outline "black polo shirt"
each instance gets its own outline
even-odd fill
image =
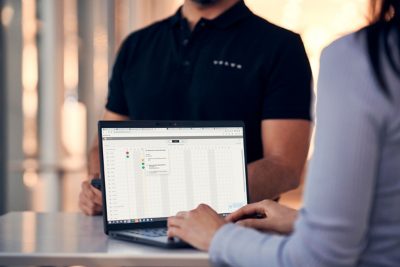
[[[109,85],[109,92],[106,109],[124,115],[136,120],[243,120],[246,126],[248,162],[263,158],[261,134],[261,121],[268,119],[301,119],[310,120],[311,86],[311,69],[301,39],[298,35],[274,25],[255,15],[241,1],[214,20],[201,19],[191,32],[187,22],[182,16],[180,10],[173,16],[131,34],[123,43],[118,54]]]

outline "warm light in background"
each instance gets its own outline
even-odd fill
[[[107,93],[108,77],[109,79],[108,72],[108,47],[107,38],[108,38],[106,30],[98,25],[96,25],[94,31],[94,59],[93,63],[94,79],[93,78],[94,86],[94,90],[95,96],[98,101],[96,101],[96,109],[102,109],[104,105],[105,100]]]
[[[23,181],[26,186],[30,188],[32,188],[36,186],[38,182],[39,178],[37,172],[34,170],[26,170],[23,175]]]
[[[343,35],[356,30],[367,24],[368,0],[326,0],[322,1],[318,0],[245,0],[246,3],[253,12],[273,23],[298,33],[302,36],[313,71],[315,86],[318,75],[320,54],[323,48],[336,39]]]
[[[77,23],[77,11],[76,0],[69,0],[64,2],[64,82],[66,93],[66,95],[77,95],[78,77],[78,37],[77,32],[78,28]]]
[[[14,15],[14,9],[11,7],[7,5],[5,5],[0,15],[0,19],[2,24],[6,27],[10,24],[12,19]]]
[[[64,101],[61,112],[62,129],[61,134],[62,143],[67,153],[66,158],[69,163],[76,162],[76,164],[69,164],[80,167],[85,166],[86,136],[86,108],[83,104],[78,102],[78,81],[79,75],[78,52],[79,38],[78,40],[77,7],[77,0],[64,1],[64,84],[65,88],[64,97]]]
[[[70,159],[76,162],[77,160],[77,166],[81,166],[85,164],[86,150],[86,108],[83,104],[76,101],[67,99],[64,103],[62,109],[62,120],[63,122],[61,131],[63,144],[67,152]]]
[[[22,82],[23,88],[22,99],[24,119],[23,149],[26,157],[32,157],[36,155],[38,149],[36,121],[38,105],[38,95],[37,91],[38,77],[38,53],[36,41],[37,28],[36,11],[36,0],[24,0],[22,3],[22,29],[23,39],[22,62]]]

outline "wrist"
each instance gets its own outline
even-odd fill
[[[294,225],[296,221],[298,216],[298,212],[297,210],[293,210],[293,211],[288,218],[289,218],[288,223],[288,227],[287,227],[288,229],[287,234],[289,234],[293,232],[294,230]]]

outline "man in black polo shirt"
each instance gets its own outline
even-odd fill
[[[278,27],[253,14],[246,6],[244,2],[239,0],[185,0],[183,6],[171,17],[131,34],[123,43],[116,60],[109,86],[109,93],[103,120],[244,120],[246,127],[246,134],[249,182],[251,201],[257,201],[267,198],[277,198],[281,193],[298,187],[303,167],[308,151],[310,132],[311,72],[301,39],[298,35]],[[84,213],[90,215],[101,213],[101,192],[90,185],[90,179],[99,174],[98,146],[95,140],[89,159],[89,180],[82,183],[79,205]]]

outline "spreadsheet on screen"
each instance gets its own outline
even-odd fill
[[[239,127],[222,127],[220,128],[102,128],[102,137],[103,155],[107,210],[107,217],[109,221],[130,220],[145,218],[164,218],[175,214],[179,211],[192,209],[202,202],[208,204],[219,213],[229,213],[233,211],[247,203],[243,129]]]

